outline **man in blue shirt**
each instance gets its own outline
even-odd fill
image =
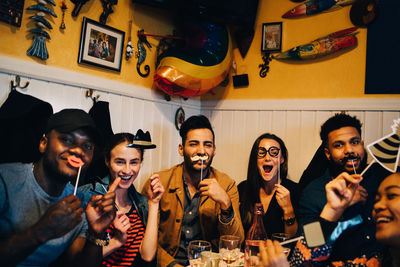
[[[96,266],[101,264],[102,254],[102,246],[107,242],[105,237],[106,229],[115,217],[115,195],[114,191],[119,180],[114,184],[106,195],[93,197],[85,208],[82,204],[83,197],[79,190],[75,196],[74,186],[70,182],[76,179],[80,169],[70,159],[83,164],[82,168],[83,173],[92,160],[94,148],[101,138],[91,117],[84,110],[72,109],[65,109],[51,116],[48,122],[43,136],[40,141],[39,150],[42,155],[40,159],[32,164],[14,163],[0,164],[0,261],[2,266],[46,266],[50,264],[57,266]]]
[[[361,136],[361,123],[356,117],[352,117],[346,114],[335,114],[322,125],[320,134],[322,141],[325,156],[328,161],[328,167],[320,177],[314,179],[306,186],[301,195],[299,206],[299,222],[303,225],[318,220],[322,220],[319,216],[323,208],[327,202],[325,190],[326,184],[335,178],[346,177],[361,173],[367,165],[367,154]],[[363,222],[359,225],[346,230],[335,242],[331,256],[329,262],[343,262],[357,258],[378,256],[382,249],[375,239],[375,227],[371,217],[372,208],[377,189],[382,179],[390,173],[378,164],[373,164],[363,176],[363,180],[360,184],[352,201],[341,217],[339,221],[346,221],[358,215],[362,216]]]

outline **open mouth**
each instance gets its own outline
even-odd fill
[[[263,168],[264,172],[269,173],[272,171],[273,167],[273,166],[268,165],[264,165]]]
[[[390,217],[384,216],[380,216],[375,218],[375,223],[376,221],[377,226],[381,226],[387,223],[389,223],[394,220]]]

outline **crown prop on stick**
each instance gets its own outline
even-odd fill
[[[362,173],[362,176],[366,171],[374,162],[378,162],[381,166],[393,173],[396,172],[399,166],[400,150],[399,151],[400,145],[400,118],[395,120],[392,126],[393,132],[390,134],[368,145],[367,149],[374,159]]]

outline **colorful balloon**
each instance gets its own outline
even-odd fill
[[[182,48],[169,48],[160,55],[160,60],[155,73],[154,80],[157,86],[162,90],[169,95],[176,95],[184,97],[196,96],[201,95],[218,86],[225,78],[228,73],[231,66],[231,42],[229,34],[225,26],[219,26],[214,24],[205,23],[201,24],[187,24],[185,31],[186,46]]]

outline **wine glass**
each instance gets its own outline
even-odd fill
[[[256,267],[260,266],[261,262],[262,262],[259,247],[261,243],[265,244],[265,240],[246,240],[245,243],[245,266],[248,267]]]
[[[277,240],[278,242],[282,242],[290,239],[289,235],[288,235],[285,233],[274,233],[271,235],[271,239],[273,240]],[[282,245],[284,254],[288,257],[291,249],[290,249],[289,245]]]
[[[191,267],[201,267],[203,266],[201,258],[201,253],[204,251],[211,251],[211,243],[207,241],[199,240],[192,240],[194,241],[190,241],[187,249],[188,253],[188,257],[190,264]]]
[[[231,235],[224,235],[220,237],[219,244],[219,252],[222,259],[227,265],[228,266],[230,266],[238,260],[240,256],[240,237]]]

